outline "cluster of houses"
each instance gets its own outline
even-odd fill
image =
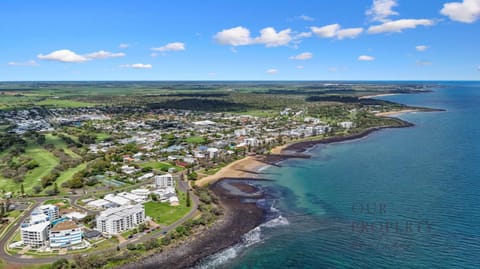
[[[86,247],[88,245],[83,243],[83,231],[72,218],[66,216],[60,217],[58,206],[51,205],[42,205],[33,210],[29,218],[21,224],[20,230],[21,238],[21,242],[17,242],[22,246],[27,246],[35,248],[45,247],[56,248],[65,248],[78,249]]]
[[[22,134],[28,131],[32,131],[45,132],[54,131],[54,129],[50,123],[44,117],[39,110],[35,109],[30,109],[28,110],[24,110],[0,111],[0,121],[8,122],[16,127],[9,131],[18,134]]]
[[[54,125],[66,125],[79,126],[85,121],[97,121],[106,120],[111,119],[104,115],[100,110],[92,108],[53,109],[43,110],[35,108],[32,109],[0,111],[0,122],[8,122],[16,127],[9,131],[18,134],[23,134],[28,131],[45,132],[49,132],[54,131]]]
[[[102,142],[90,145],[89,151],[93,153],[104,152],[119,145],[134,143],[142,150],[132,156],[122,156],[125,164],[122,168],[123,174],[133,174],[138,171],[127,163],[145,160],[165,161],[180,166],[190,166],[220,157],[234,154],[238,149],[245,149],[254,150],[262,146],[273,145],[283,139],[295,139],[321,135],[330,131],[332,127],[319,119],[312,117],[305,117],[303,110],[295,111],[287,107],[280,115],[291,115],[287,119],[277,120],[246,115],[236,115],[221,113],[205,113],[192,115],[188,111],[162,110],[155,111],[153,118],[129,120],[125,119],[121,121],[96,123],[94,127],[102,131],[107,131],[121,130],[127,137],[116,141]],[[345,121],[336,124],[335,127],[349,129],[356,126],[352,121]],[[204,141],[199,143],[189,142],[187,138],[191,136],[201,137]],[[172,145],[165,140],[166,135],[176,137],[176,143]],[[139,181],[144,179],[139,177]]]

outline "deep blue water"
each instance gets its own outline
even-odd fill
[[[448,109],[444,112],[404,114],[400,117],[416,124],[413,128],[383,130],[360,140],[314,147],[310,152],[314,157],[309,160],[287,160],[280,168],[274,167],[263,171],[276,181],[265,186],[274,196],[275,206],[288,221],[289,225],[267,225],[255,234],[255,244],[220,254],[227,260],[218,267],[237,268],[480,268],[480,83],[466,82],[444,83],[444,87],[427,94],[390,96],[381,98],[407,104]]]

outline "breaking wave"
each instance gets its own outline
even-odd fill
[[[280,214],[279,210],[273,207],[272,205],[269,213],[276,213],[276,217],[271,219],[251,230],[242,236],[241,242],[224,250],[212,255],[207,257],[196,266],[193,267],[193,269],[206,269],[221,268],[227,263],[231,261],[241,255],[247,248],[251,246],[259,243],[263,241],[264,239],[262,232],[262,228],[273,228],[281,226],[289,225],[289,221],[284,217]]]

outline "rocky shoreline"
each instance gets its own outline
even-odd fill
[[[126,269],[148,269],[167,268],[171,269],[182,268],[188,268],[194,266],[204,258],[214,254],[240,242],[243,235],[261,224],[264,219],[264,211],[252,203],[246,203],[242,202],[243,195],[235,195],[221,185],[219,181],[211,186],[210,188],[218,198],[224,210],[224,216],[211,227],[201,231],[196,235],[191,237],[168,249],[163,252],[147,257],[140,261],[120,267]],[[235,182],[235,187],[239,189],[248,189],[251,193],[255,188],[246,183]],[[246,185],[241,188],[240,184]]]

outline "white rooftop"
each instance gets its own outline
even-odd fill
[[[109,194],[104,197],[104,200],[106,200],[119,205],[125,205],[130,204],[130,200],[127,199],[120,196],[117,196],[113,194]]]
[[[41,232],[45,230],[50,224],[50,223],[51,222],[48,221],[44,222],[32,225],[27,227],[21,228],[22,231],[35,232]]]

